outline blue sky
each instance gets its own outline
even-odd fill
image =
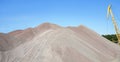
[[[58,24],[58,25],[66,27],[67,26],[75,26],[84,25],[100,34],[111,34],[115,32],[114,29],[113,25],[110,18],[108,21],[106,17],[107,8],[108,4],[112,4],[112,8],[118,22],[120,21],[120,0],[0,0],[0,32],[7,33],[14,30],[20,29],[24,29],[30,27],[34,27],[45,22],[48,22]]]

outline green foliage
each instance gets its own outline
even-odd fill
[[[102,36],[111,41],[115,43],[118,43],[118,40],[115,34],[110,34],[112,35],[102,35]]]

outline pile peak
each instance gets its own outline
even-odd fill
[[[60,26],[58,26],[58,25],[46,22],[42,24],[41,24],[38,26],[36,27],[42,29],[40,28],[49,29],[54,28],[52,29],[56,28],[60,28]]]

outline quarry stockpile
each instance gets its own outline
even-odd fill
[[[33,28],[29,28],[24,30],[17,30],[6,34],[2,33],[0,33],[0,62],[120,62],[120,46],[117,45],[104,38],[100,35],[86,27],[82,25],[77,27],[61,27],[55,24],[45,23]]]

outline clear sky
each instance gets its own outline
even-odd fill
[[[112,4],[112,8],[114,13],[116,17],[116,20],[119,20],[118,23],[120,20],[120,0],[0,0],[0,32],[7,33],[14,30],[20,29],[24,29],[30,27],[34,27],[42,23],[47,22],[54,23],[65,27],[68,26],[77,26],[81,25],[81,24],[86,26],[100,34],[110,34],[114,33],[114,28],[110,18],[108,21],[106,17],[107,9],[108,4]]]

